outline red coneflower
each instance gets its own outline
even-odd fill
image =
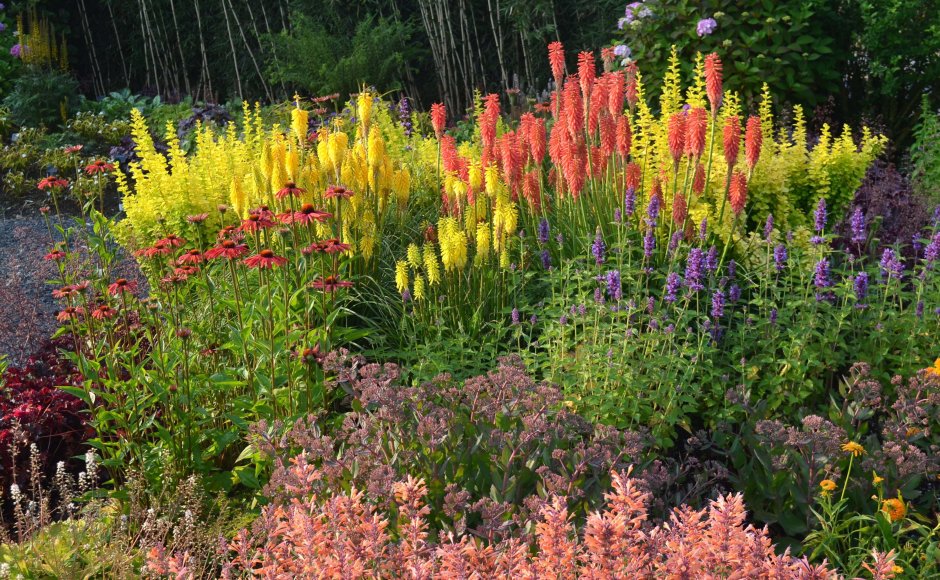
[[[81,307],[75,307],[69,306],[58,313],[56,317],[59,322],[66,322],[72,320],[81,318],[84,314],[84,309]]]
[[[590,102],[590,96],[596,76],[595,61],[593,52],[587,51],[579,52],[578,59],[578,79],[583,97],[586,102]]]
[[[677,192],[673,201],[673,206],[672,217],[675,224],[681,227],[684,223],[688,214],[688,210],[685,198],[681,192]]]
[[[348,199],[353,197],[354,193],[342,186],[337,185],[333,186],[329,186],[326,191],[324,195],[325,199],[339,198]]]
[[[66,254],[59,249],[55,249],[50,252],[44,256],[44,260],[49,261],[58,261],[62,260],[66,258]]]
[[[269,269],[281,266],[287,263],[287,259],[286,258],[275,255],[273,251],[269,249],[262,249],[259,253],[244,260],[244,262],[248,267],[253,268]]]
[[[185,274],[178,271],[175,271],[160,279],[163,284],[170,285],[180,284],[184,282],[188,279],[188,275]]]
[[[716,116],[718,110],[722,103],[722,63],[717,53],[711,53],[706,57],[704,65],[707,95],[711,106],[712,116]]]
[[[690,110],[688,114],[687,125],[687,133],[685,151],[690,157],[697,158],[701,157],[704,151],[706,142],[706,133],[708,118],[707,112],[704,108],[696,107]]]
[[[199,267],[190,265],[185,265],[180,267],[174,268],[174,274],[184,277],[184,279],[195,275],[199,273]]]
[[[183,265],[186,264],[198,264],[204,261],[205,257],[199,249],[190,249],[182,254],[177,260],[177,264]]]
[[[276,192],[275,197],[278,199],[283,199],[290,196],[299,196],[306,192],[306,190],[297,186],[293,181],[288,181],[280,190]]]
[[[37,188],[41,190],[58,189],[65,189],[69,184],[68,180],[59,177],[49,176],[40,180],[37,185]]]
[[[565,60],[563,44],[559,41],[553,41],[548,46],[548,56],[554,80],[557,88],[561,87],[565,69]]]
[[[247,245],[237,243],[236,241],[227,239],[222,241],[221,244],[206,251],[204,256],[208,259],[224,258],[231,260],[237,259],[247,253],[248,249]]]
[[[51,208],[48,206],[42,206],[38,209],[42,215],[46,215],[50,212]]]
[[[190,215],[186,217],[187,222],[194,224],[198,224],[204,222],[208,217],[208,213],[201,213],[199,214]]]
[[[310,286],[314,288],[322,291],[331,293],[340,288],[348,288],[354,284],[350,281],[344,281],[340,280],[335,276],[332,275],[325,278],[319,278],[311,283]]]
[[[95,175],[108,172],[114,170],[114,165],[106,162],[102,160],[98,159],[87,165],[84,169],[87,175]]]
[[[110,306],[106,304],[102,304],[95,309],[92,313],[92,317],[99,320],[109,319],[114,317],[118,314],[116,310]]]
[[[727,117],[723,131],[723,136],[724,156],[729,167],[733,167],[736,164],[739,152],[741,135],[740,121],[736,115]]]
[[[750,116],[746,124],[745,141],[745,152],[747,165],[750,171],[753,171],[754,167],[758,161],[760,155],[762,144],[762,131],[760,119],[756,116]]]
[[[83,144],[78,144],[76,145],[68,146],[64,148],[64,152],[68,154],[76,153],[80,152],[83,148]]]
[[[700,196],[704,191],[706,182],[705,169],[703,164],[699,163],[696,167],[692,185],[692,191]]]
[[[91,286],[91,282],[87,280],[82,281],[72,285],[72,289],[77,293],[84,293]]]
[[[440,103],[433,103],[431,107],[430,113],[432,125],[437,139],[440,139],[446,126],[446,108],[444,104]]]
[[[303,253],[307,254],[314,253],[326,253],[331,254],[344,252],[350,250],[351,246],[334,238],[316,242],[303,249]]]
[[[242,239],[245,235],[239,230],[238,226],[232,225],[226,225],[219,230],[217,237],[219,240],[228,239]]]
[[[118,278],[113,283],[108,286],[108,293],[112,295],[118,295],[124,292],[132,293],[136,291],[137,285],[136,281],[130,281],[124,278]]]
[[[274,226],[274,222],[264,218],[260,213],[252,213],[243,221],[240,227],[242,231],[255,232]]]
[[[739,171],[735,171],[731,178],[729,189],[729,203],[735,215],[739,215],[744,209],[747,199],[747,180],[745,175]]]
[[[275,218],[274,212],[266,205],[260,205],[259,207],[249,210],[249,214],[255,214],[259,215],[263,219],[270,221],[273,221]]]
[[[74,287],[69,285],[67,285],[60,288],[53,290],[51,294],[56,299],[63,299],[68,298],[77,294],[77,293]]]
[[[174,234],[169,234],[157,242],[162,243],[171,248],[179,247],[185,244],[186,240]]]
[[[685,149],[686,133],[686,115],[682,112],[678,112],[671,115],[668,122],[668,144],[675,166],[679,166],[678,165]]]
[[[167,255],[171,253],[171,249],[165,242],[158,240],[152,247],[141,249],[134,252],[135,256],[141,257],[154,258],[163,255]]]

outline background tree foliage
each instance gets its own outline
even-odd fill
[[[367,83],[382,91],[400,90],[423,106],[441,100],[453,112],[468,110],[475,90],[503,92],[514,88],[531,97],[544,96],[550,81],[544,46],[554,39],[565,43],[571,68],[578,51],[625,43],[650,79],[666,66],[666,56],[674,44],[686,63],[696,51],[718,50],[728,64],[729,86],[753,95],[767,81],[779,102],[815,106],[820,95],[838,94],[826,109],[827,121],[879,124],[896,143],[907,144],[923,96],[936,108],[940,89],[940,15],[935,0],[646,0],[651,15],[642,25],[616,29],[627,3],[622,0],[285,0],[78,0],[68,3],[30,0],[9,5],[10,15],[35,7],[67,35],[72,70],[87,95],[104,95],[123,88],[172,101],[189,94],[196,100],[222,102],[235,97],[272,102],[291,97],[296,90],[308,95],[353,91]],[[715,16],[719,29],[704,38],[695,34],[696,21]]]

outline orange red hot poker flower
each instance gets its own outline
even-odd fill
[[[723,131],[723,141],[724,155],[727,165],[731,168],[736,164],[739,152],[741,133],[740,122],[737,116],[732,115],[726,119],[725,125]]]
[[[736,216],[743,212],[747,199],[747,180],[745,175],[739,171],[735,171],[732,175],[729,188],[729,202],[732,210]]]
[[[716,114],[722,103],[722,63],[717,53],[711,53],[706,57],[704,66],[705,70],[706,91],[711,107],[713,118]]]
[[[446,123],[446,108],[444,104],[440,103],[433,103],[431,107],[430,115],[433,129],[437,138],[440,139],[443,134]]]
[[[759,117],[755,116],[750,116],[747,122],[745,137],[745,156],[748,169],[752,172],[758,160],[760,155],[762,143],[762,130]]]

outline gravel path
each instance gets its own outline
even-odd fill
[[[49,232],[41,216],[0,219],[0,272],[4,273],[0,279],[0,356],[6,356],[10,365],[20,365],[38,348],[42,341],[51,336],[57,328],[56,316],[58,305],[51,295],[53,287],[46,282],[59,276],[55,264],[42,259],[52,247]],[[122,256],[117,266],[117,275],[138,280],[142,287],[146,286],[133,258]],[[74,240],[81,256],[86,256],[82,240]]]

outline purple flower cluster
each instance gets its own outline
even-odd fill
[[[595,260],[596,264],[599,265],[603,263],[605,259],[606,246],[604,242],[600,228],[598,227],[596,231],[596,235],[591,250]]]
[[[689,253],[687,260],[685,275],[685,285],[690,291],[695,292],[705,288],[701,281],[703,270],[704,257],[701,248],[692,248]]]
[[[774,220],[772,214],[768,214],[764,229],[764,237],[767,242],[771,244],[774,225]]]
[[[880,261],[881,273],[883,278],[891,278],[900,279],[903,273],[903,264],[895,251],[891,248],[885,248]]]
[[[413,133],[413,124],[411,114],[411,108],[406,96],[399,101],[398,110],[399,121],[404,131],[405,137],[410,137]]]
[[[814,284],[817,289],[816,297],[817,301],[828,300],[831,296],[831,292],[824,291],[833,285],[830,276],[830,264],[828,258],[823,258],[815,265]]]
[[[551,269],[552,264],[550,252],[546,249],[543,249],[540,254],[541,262],[543,269],[547,270]]]
[[[703,217],[699,227],[699,237],[700,241],[705,242],[707,235],[707,217]]]
[[[538,242],[543,245],[548,243],[550,236],[550,225],[547,219],[543,217],[538,224],[537,235]]]
[[[857,244],[863,244],[867,239],[867,234],[865,217],[860,207],[856,207],[854,210],[850,220],[851,242]]]
[[[667,278],[664,296],[664,300],[669,303],[674,303],[677,299],[679,290],[682,283],[680,276],[674,272],[670,272]]]
[[[774,256],[775,267],[778,272],[784,270],[788,257],[787,249],[785,245],[781,243],[775,246],[773,254]]]
[[[814,213],[814,227],[816,235],[811,238],[811,243],[818,245],[823,243],[826,239],[822,235],[826,227],[827,219],[827,210],[825,198],[820,198]]]
[[[621,300],[622,296],[622,290],[621,275],[619,270],[613,270],[608,272],[606,276],[607,290],[608,296],[617,301]]]
[[[723,291],[719,289],[714,292],[712,298],[711,316],[716,319],[720,318],[724,315],[725,299],[725,295]]]
[[[717,23],[715,19],[711,18],[701,19],[697,24],[696,31],[699,37],[707,36],[713,33],[717,28]]]
[[[862,301],[866,298],[869,286],[869,277],[868,273],[863,271],[857,274],[853,284],[857,302],[861,305]]]
[[[515,326],[520,324],[520,313],[518,309],[519,308],[513,308],[511,314],[511,324]]]
[[[633,216],[635,212],[636,199],[635,194],[635,190],[632,186],[627,188],[624,197],[624,206],[625,214],[628,218]]]

